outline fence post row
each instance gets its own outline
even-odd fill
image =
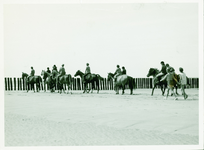
[[[31,85],[29,84],[27,85],[25,80],[24,80],[20,78],[9,78],[5,77],[4,79],[5,83],[5,91],[16,90],[24,90],[31,89]],[[141,88],[152,88],[152,78],[134,78],[135,85],[134,89]],[[113,81],[107,81],[107,80],[105,77],[103,81],[99,81],[99,89],[102,90],[113,90]],[[72,78],[73,82],[73,83],[71,87],[72,90],[84,90],[84,85],[81,80],[80,78]],[[187,86],[187,88],[199,88],[199,78],[189,78],[190,87]],[[41,87],[41,85],[40,84],[40,89],[43,90],[45,88],[43,82]],[[93,85],[89,84],[89,88],[91,88],[91,86]],[[94,84],[95,88],[96,86],[96,81]],[[126,86],[126,88],[129,88],[129,86]],[[159,86],[156,87],[159,88]],[[49,89],[49,87],[46,88]],[[66,86],[65,87],[66,89]],[[57,87],[56,88],[57,90]]]

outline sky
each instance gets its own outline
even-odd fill
[[[161,69],[160,61],[168,62],[179,74],[179,67],[183,67],[188,77],[199,77],[199,59],[198,4],[196,3],[116,3],[112,4],[108,3],[106,4],[4,4],[3,9],[4,43],[4,77],[21,77],[22,72],[30,73],[30,66],[34,67],[36,75],[40,75],[42,70],[46,70],[48,66],[51,70],[54,63],[59,69],[64,63],[66,72],[73,76],[78,69],[85,73],[86,63],[90,63],[91,72],[99,74],[103,77],[107,77],[107,72],[115,72],[117,65],[124,66],[127,70],[127,74],[133,77],[137,78],[141,77],[145,78],[148,72],[149,68],[154,68]]]

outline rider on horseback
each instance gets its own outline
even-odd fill
[[[31,65],[31,71],[30,76],[27,77],[28,80],[29,78],[34,76],[35,75],[35,71]]]
[[[126,70],[124,66],[122,68],[122,74],[126,74]]]
[[[159,76],[166,75],[167,74],[166,67],[165,63],[162,61],[161,60],[161,65],[162,67],[160,71],[156,76],[158,79]]]
[[[60,77],[66,74],[65,67],[64,69],[64,64],[62,64],[62,66],[59,70],[59,74],[57,76],[56,81],[58,82],[59,81],[59,77]]]
[[[87,65],[84,76],[84,78],[83,81],[87,75],[90,74],[91,74],[91,70],[89,66],[89,63],[85,64]]]
[[[122,73],[119,65],[117,65],[117,68],[114,74],[114,77],[116,83],[116,81],[118,76],[121,75],[122,75]]]
[[[51,73],[51,70],[50,72],[49,67],[47,67],[47,73]]]
[[[56,65],[54,65],[52,70],[51,79],[54,79],[54,73],[57,72],[58,72]]]

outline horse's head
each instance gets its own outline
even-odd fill
[[[155,68],[150,68],[148,73],[147,76],[148,77],[156,75],[158,70]]]
[[[41,75],[42,76],[44,76],[45,72],[46,71],[42,70]]]
[[[26,76],[27,79],[28,74],[23,72],[22,73],[22,78],[23,80]]]
[[[102,77],[98,74],[97,75],[99,80],[104,81],[104,78]]]
[[[107,81],[109,81],[113,79],[114,78],[114,74],[112,73],[108,73]]]
[[[79,76],[81,76],[81,78],[83,74],[84,75],[79,69],[75,74],[74,77]]]
[[[44,79],[46,79],[48,76],[46,71],[42,70],[41,75],[43,78]]]

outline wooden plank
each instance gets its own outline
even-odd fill
[[[7,82],[7,78],[4,78],[5,82],[5,88],[6,92],[8,89],[7,84],[8,86]]]
[[[18,90],[20,90],[20,83],[19,78],[17,78]]]
[[[107,82],[105,77],[104,82],[104,86],[105,86],[104,90],[107,90]]]
[[[9,78],[10,82],[11,91],[12,89],[13,91],[13,87],[12,78]]]
[[[8,88],[9,92],[10,90],[10,83],[9,78],[7,78]]]
[[[16,78],[14,76],[14,89],[16,92]]]
[[[23,80],[23,90],[27,89],[26,88],[26,82],[23,78],[22,82]]]
[[[22,89],[22,79],[20,77],[19,81],[19,85],[21,91]]]

